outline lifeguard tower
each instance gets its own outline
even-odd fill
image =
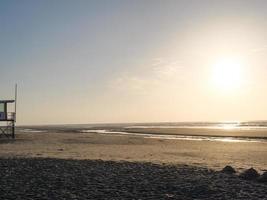
[[[4,137],[9,138],[15,138],[15,132],[16,114],[16,107],[17,89],[17,85],[15,88],[15,100],[0,100],[0,138]]]

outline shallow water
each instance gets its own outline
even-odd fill
[[[150,124],[125,126],[124,128],[130,128],[128,129],[135,128],[140,128],[144,129],[153,128],[158,128],[162,129],[171,128],[181,128],[200,129],[213,129],[232,130],[266,130],[267,132],[267,122],[263,121],[259,121],[261,122],[188,122],[170,123]]]
[[[87,133],[91,133],[110,134],[128,135],[132,135],[141,136],[145,138],[163,139],[176,140],[185,140],[204,141],[211,141],[230,142],[266,142],[267,144],[267,140],[263,139],[254,139],[248,138],[228,137],[222,137],[202,136],[198,136],[178,135],[167,135],[153,134],[133,133],[121,131],[112,131],[103,129],[99,129],[95,130],[91,129],[93,130],[83,130],[80,132]]]
[[[20,132],[31,133],[43,133],[48,132],[46,130],[42,130],[30,129],[21,129]]]
[[[256,122],[188,122],[166,123],[139,123],[129,124],[131,123],[123,124],[91,124],[69,125],[38,126],[31,126],[19,127],[18,130],[20,132],[39,133],[51,132],[75,132],[92,133],[106,134],[129,135],[134,135],[146,138],[150,138],[174,140],[185,140],[208,141],[235,142],[267,142],[267,121],[258,121]],[[175,129],[179,129],[179,132],[170,133],[168,130],[173,130]],[[225,133],[234,132],[239,132],[238,136],[237,134],[230,135]],[[250,132],[250,134],[246,136],[246,132]],[[217,135],[219,131],[221,134]],[[184,129],[187,133],[183,132]],[[156,131],[161,130],[158,132]]]

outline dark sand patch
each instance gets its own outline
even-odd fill
[[[185,200],[198,199],[234,199],[238,200],[248,199],[261,200],[266,198],[267,194],[267,185],[251,181],[242,180],[238,176],[225,174],[220,172],[216,172],[202,167],[196,167],[185,165],[161,165],[149,163],[133,162],[119,162],[95,160],[74,160],[52,159],[28,159],[0,159],[0,182],[1,186],[0,191],[0,199],[10,200],[13,199],[37,199],[41,200],[52,199],[121,199],[181,199]]]

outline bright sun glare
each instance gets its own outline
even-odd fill
[[[227,91],[237,89],[241,86],[242,82],[242,65],[240,61],[233,59],[221,59],[216,62],[213,67],[213,84],[215,84],[216,88],[222,90]]]

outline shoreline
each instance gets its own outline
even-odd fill
[[[179,140],[184,140],[211,141],[232,142],[266,142],[267,144],[267,137],[256,137],[236,136],[225,136],[217,135],[219,136],[214,135],[196,134],[186,134],[172,133],[168,134],[163,132],[161,133],[154,133],[142,131],[131,131],[127,130],[107,129],[90,129],[88,130],[80,130],[79,133],[89,133],[106,134],[121,135],[140,136],[146,138],[168,139]],[[37,132],[39,131],[34,131]]]
[[[143,134],[166,135],[195,136],[227,137],[249,138],[254,139],[267,139],[267,127],[262,129],[247,129],[225,128],[220,128],[216,127],[212,128],[202,127],[201,128],[197,127],[191,127],[183,128],[185,127],[159,128],[152,128],[148,127],[144,128],[129,128],[121,126],[97,126],[85,127],[87,126],[81,127],[77,127],[69,125],[63,126],[21,126],[17,127],[18,132],[25,130],[31,130],[51,132],[60,132],[65,133],[74,132],[78,132],[80,133],[89,130],[89,131],[98,130],[104,130],[117,132],[138,133]]]

